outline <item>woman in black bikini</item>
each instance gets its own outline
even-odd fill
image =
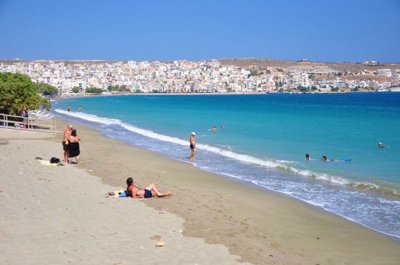
[[[133,198],[142,198],[161,197],[171,195],[171,192],[162,193],[158,191],[157,187],[153,184],[151,184],[147,187],[144,189],[135,186],[131,177],[130,177],[126,180],[127,186],[127,194]]]

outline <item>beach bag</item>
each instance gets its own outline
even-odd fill
[[[60,163],[60,159],[55,157],[53,157],[50,159],[50,163],[52,164],[56,164]]]

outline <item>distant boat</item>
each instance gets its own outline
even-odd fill
[[[378,92],[388,92],[389,90],[381,88],[376,91]]]

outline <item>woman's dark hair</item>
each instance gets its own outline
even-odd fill
[[[128,179],[127,177],[126,183],[128,187],[132,185],[133,184],[133,180],[130,176]]]
[[[71,136],[77,137],[75,136],[77,136],[76,129],[73,129],[71,132]]]

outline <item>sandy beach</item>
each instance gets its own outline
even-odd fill
[[[53,166],[43,165],[34,157],[41,157],[46,160],[56,156],[62,159],[61,134],[50,134],[0,129],[0,138],[7,138],[8,144],[0,146],[0,206],[3,214],[0,220],[0,264],[153,264],[162,262],[166,264],[333,264],[400,264],[400,243],[392,239],[344,219],[303,203],[275,193],[262,190],[199,170],[190,164],[171,160],[158,154],[130,146],[125,143],[104,137],[97,131],[77,125],[77,131],[81,138],[81,162],[77,165]],[[125,179],[130,176],[142,187],[154,182],[163,191],[170,190],[174,193],[171,197],[144,200],[105,198],[104,193],[125,187]],[[57,128],[61,131],[67,124],[58,120]],[[164,247],[157,247],[156,243],[164,243]]]

